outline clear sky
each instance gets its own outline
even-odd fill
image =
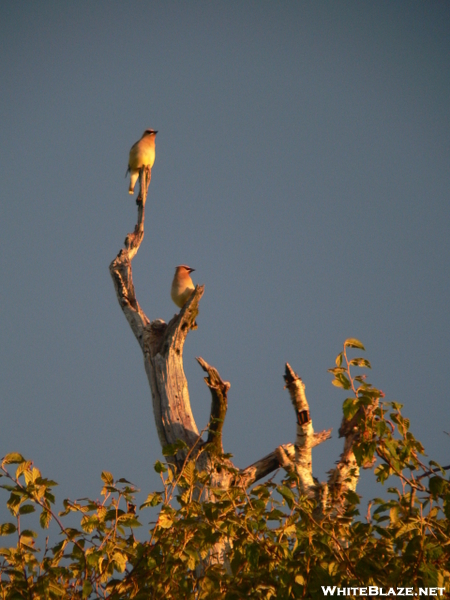
[[[1,2],[0,17],[1,143],[0,147],[1,309],[1,415],[0,454],[18,450],[59,483],[58,497],[99,496],[101,470],[129,479],[147,492],[159,486],[152,465],[161,455],[141,353],[117,302],[107,267],[136,223],[136,209],[124,178],[129,149],[147,127],[157,129],[156,157],[147,207],[145,238],[133,265],[138,300],[149,317],[169,320],[177,310],[169,295],[175,265],[182,263],[195,267],[194,281],[206,285],[196,330],[188,335],[184,356],[194,414],[200,430],[207,422],[211,399],[194,356],[203,356],[231,385],[223,445],[243,468],[280,445],[295,440],[295,418],[282,378],[286,360],[304,380],[316,432],[333,426],[333,439],[313,451],[315,474],[323,480],[343,447],[337,435],[345,393],[333,387],[328,371],[347,336],[361,339],[373,368],[368,379],[386,393],[386,399],[403,403],[414,433],[424,444],[431,458],[450,464],[448,372],[450,360],[449,283],[450,217],[450,2],[389,1],[57,2]],[[357,491],[376,494],[368,474]]]

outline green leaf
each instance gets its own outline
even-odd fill
[[[35,506],[28,504],[26,505],[22,505],[19,510],[19,514],[27,514],[35,512]]]
[[[360,391],[358,389],[358,396],[365,404],[367,406],[371,405],[374,401],[382,396],[382,392],[375,388],[368,388],[366,387]]]
[[[40,524],[43,529],[47,529],[51,520],[52,517],[50,512],[44,509],[40,515],[39,520]]]
[[[162,450],[162,454],[165,456],[170,456],[168,457],[174,456],[176,455],[178,451],[183,450],[188,448],[187,444],[182,440],[180,439],[173,444],[169,444],[164,446]]]
[[[48,586],[53,595],[61,596],[62,597],[66,595],[66,589],[62,586],[59,585],[53,581],[50,581]]]
[[[196,561],[195,557],[191,556],[188,557],[187,565],[188,569],[189,569],[192,571],[195,569],[196,565]]]
[[[390,520],[393,525],[397,524],[399,515],[399,506],[397,505],[392,507],[391,507],[389,513],[390,511]]]
[[[42,478],[40,475],[36,477],[35,482],[38,485],[44,485],[47,487],[51,487],[56,486],[59,484],[58,483],[52,480],[46,478]]]
[[[55,545],[55,546],[51,548],[53,555],[55,555],[60,552],[63,548],[65,548],[68,543],[68,541],[69,540],[65,539],[63,540]]]
[[[91,533],[97,527],[99,523],[99,519],[95,516],[84,516],[81,521],[81,526],[86,533]],[[113,512],[115,517],[115,511],[110,511]]]
[[[199,597],[201,600],[216,597],[216,592],[219,587],[219,582],[209,578],[208,576],[207,576],[200,579],[201,593]],[[239,597],[235,595],[232,600],[234,600]],[[233,562],[232,564],[232,568],[234,571]]]
[[[337,387],[342,388],[344,388],[344,386],[341,381],[340,381],[336,379],[334,379],[333,381],[332,379],[332,384]]]
[[[255,543],[253,543],[246,547],[246,556],[251,566],[255,569],[259,568],[258,567],[259,558],[260,554],[260,548],[259,544]]]
[[[191,487],[194,483],[195,462],[194,460],[190,460],[185,466],[183,470],[183,474],[184,478],[189,485]]]
[[[112,486],[114,484],[114,480],[113,476],[110,472],[104,471],[102,471],[101,475],[101,479],[108,485]]]
[[[376,449],[376,444],[364,443],[359,444],[355,444],[354,449],[353,447],[355,456],[358,466],[361,466],[369,463],[370,464],[373,458],[374,453]]]
[[[374,469],[374,473],[378,480],[382,483],[384,483],[390,475],[390,469],[388,465],[386,464],[382,464],[380,465],[379,465]]]
[[[343,362],[343,352],[340,352],[336,358],[335,363],[337,367],[341,367]]]
[[[12,523],[4,523],[0,525],[0,536],[9,535],[13,533],[17,530],[15,525]]]
[[[12,492],[8,501],[7,502],[7,506],[9,509],[13,514],[17,514],[17,507],[21,505],[22,499],[22,495],[14,492]]]
[[[21,532],[21,538],[37,538],[38,536],[38,534],[32,530],[26,529]]]
[[[352,505],[356,505],[360,504],[360,500],[361,500],[360,496],[355,492],[351,490],[347,490],[345,493],[347,502]]]
[[[115,552],[113,556],[113,559],[115,563],[115,569],[121,573],[123,573],[124,572],[126,567],[127,561],[127,557],[124,553],[120,552]]]
[[[361,358],[355,358],[351,360],[350,359],[349,364],[353,366],[357,366],[363,368],[367,368],[371,369],[371,365],[369,361],[367,359]]]
[[[365,347],[363,345],[360,341],[354,338],[347,338],[349,339],[345,340],[344,345],[345,347],[349,347],[361,349],[365,351]]]
[[[281,485],[277,487],[278,491],[285,500],[289,507],[290,508],[292,509],[295,497],[291,489],[283,485]]]
[[[335,376],[335,380],[331,381],[333,382],[331,383],[337,387],[340,387],[344,389],[350,389],[351,387],[350,381],[346,375],[342,373],[336,373]]]
[[[270,520],[274,520],[281,521],[285,518],[285,513],[284,513],[278,509],[273,509],[268,513],[266,513],[267,519]]]
[[[154,465],[154,470],[158,473],[162,473],[167,472],[167,469],[163,463],[159,461],[156,461]]]
[[[32,461],[24,461],[20,463],[16,470],[16,479],[18,479],[23,472],[27,470],[31,469]]]
[[[85,580],[83,583],[82,594],[82,598],[87,598],[91,595],[92,591],[92,585],[90,581],[89,580]]]
[[[119,516],[118,522],[121,526],[126,527],[140,527],[141,525],[137,518],[131,515],[126,514],[120,517]]]
[[[357,412],[359,407],[358,402],[356,398],[352,398],[350,397],[345,400],[343,404],[343,411],[344,417],[348,420],[350,420],[356,413]]]
[[[193,571],[198,563],[199,561],[199,557],[198,553],[194,550],[189,548],[185,548],[184,550],[185,554],[188,558],[187,563],[188,568]]]
[[[445,480],[438,476],[434,476],[430,478],[429,483],[429,487],[431,494],[436,495],[441,495],[445,488],[447,483]]]
[[[395,534],[395,538],[401,537],[403,535],[410,532],[418,529],[418,525],[416,523],[412,522],[408,523],[406,523],[401,526],[396,532]]]
[[[286,536],[290,536],[296,533],[296,525],[294,524],[290,524],[284,528],[283,533]]]
[[[162,452],[163,456],[167,456],[170,457],[174,456],[177,452],[177,448],[176,448],[175,444],[167,444],[162,448]]]
[[[162,503],[162,498],[160,494],[156,492],[152,493],[150,493],[147,497],[146,501],[140,506],[140,509],[151,506],[157,506],[157,505]]]
[[[327,371],[335,375],[339,374],[340,373],[346,373],[346,369],[345,369],[341,367],[335,367],[337,368],[328,369]]]
[[[430,460],[429,463],[431,470],[434,466],[435,467],[440,470],[441,474],[445,476],[445,471],[441,465],[435,461],[434,460]]]
[[[3,458],[2,463],[5,464],[18,464],[24,462],[25,460],[21,454],[12,452],[8,454]]]
[[[159,516],[158,523],[162,528],[167,529],[171,527],[173,523],[173,520],[171,515],[165,512],[161,512]]]
[[[397,451],[398,447],[398,440],[394,440],[393,439],[389,440],[385,440],[385,445],[388,450],[391,457],[392,458],[397,459],[398,455]]]

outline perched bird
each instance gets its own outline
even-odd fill
[[[174,303],[180,308],[184,306],[184,305],[192,294],[195,288],[194,284],[189,274],[195,270],[186,265],[180,265],[176,267],[171,289],[171,297]]]
[[[130,179],[129,194],[133,194],[135,185],[138,178],[140,169],[145,166],[152,168],[155,160],[155,138],[157,131],[150,129],[146,129],[143,134],[140,140],[133,145],[130,150],[129,157],[128,167],[126,175],[130,172]]]

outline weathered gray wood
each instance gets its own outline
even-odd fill
[[[147,169],[142,169],[140,177],[140,190],[137,201],[138,209],[137,223],[133,232],[126,236],[125,246],[111,263],[110,270],[119,303],[131,328],[137,339],[144,354],[144,363],[152,394],[154,416],[160,442],[162,446],[174,443],[179,439],[183,440],[189,448],[198,440],[199,433],[190,406],[187,382],[184,372],[182,358],[183,347],[187,333],[194,322],[198,311],[198,303],[204,291],[202,285],[197,287],[192,297],[175,317],[167,324],[161,320],[150,321],[137,302],[132,276],[131,262],[139,249],[144,236],[145,205],[152,173]],[[179,453],[177,462],[182,462],[184,453]]]
[[[210,388],[212,399],[209,428],[207,442],[211,451],[212,450],[217,454],[223,454],[222,431],[227,410],[227,394],[231,384],[222,380],[217,370],[200,357],[197,357],[197,360],[204,371],[208,373],[208,377],[204,378],[206,385]]]
[[[288,471],[292,470],[295,459],[295,449],[294,444],[289,443],[277,447],[274,451],[242,470],[242,475],[248,486],[267,476],[280,467]],[[331,434],[332,428],[318,433],[314,433],[312,441],[312,447],[320,444],[331,438]]]
[[[222,431],[227,410],[229,383],[222,380],[217,370],[201,358],[196,358],[208,376],[204,379],[211,392],[211,418],[206,443],[201,439],[191,408],[187,383],[183,366],[183,349],[188,332],[194,328],[204,287],[197,286],[188,301],[169,323],[159,319],[151,321],[145,314],[138,303],[133,282],[131,262],[138,251],[144,236],[145,206],[152,172],[147,168],[140,172],[140,189],[137,201],[138,210],[137,221],[134,231],[127,235],[124,246],[109,266],[119,304],[143,352],[145,368],[151,390],[154,415],[159,440],[162,447],[183,440],[188,450],[178,452],[173,461],[180,471],[190,448],[194,450],[190,458],[195,458],[198,469],[209,472],[211,487],[226,488],[232,485],[250,485],[281,467],[288,472],[294,471],[297,475],[300,487],[305,494],[319,499],[323,514],[328,509],[327,504],[329,495],[333,504],[339,505],[347,489],[355,489],[359,474],[352,448],[359,434],[352,423],[344,423],[339,432],[346,437],[344,451],[337,465],[330,474],[328,484],[320,484],[313,477],[311,454],[312,447],[330,438],[331,430],[314,433],[304,385],[300,378],[287,363],[284,377],[297,417],[297,432],[295,444],[282,445],[245,469],[239,470],[223,454]],[[202,499],[214,500],[213,492],[209,491]]]

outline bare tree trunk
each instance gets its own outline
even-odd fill
[[[210,455],[221,438],[216,436],[214,443],[204,443],[199,437],[199,433],[190,405],[188,386],[183,367],[183,348],[186,337],[195,322],[199,303],[204,291],[204,286],[197,286],[191,297],[178,314],[168,324],[159,319],[150,321],[141,308],[137,300],[133,283],[131,262],[139,248],[144,236],[145,207],[151,175],[149,170],[144,169],[141,173],[140,180],[141,189],[137,200],[138,210],[138,219],[134,231],[126,236],[125,246],[111,263],[110,270],[119,304],[143,352],[144,364],[152,394],[154,416],[159,439],[162,447],[175,443],[180,440],[185,443],[187,450],[179,450],[173,460],[177,468],[181,468],[189,450],[196,446],[197,452],[197,467],[201,470],[211,467]],[[216,414],[214,408],[212,418]],[[226,403],[226,387],[225,394],[225,407]],[[214,407],[216,403],[213,398]]]
[[[211,392],[212,399],[210,424],[206,441],[201,440],[190,405],[188,386],[183,367],[183,347],[187,334],[194,325],[205,286],[197,286],[190,298],[177,315],[168,324],[159,319],[150,321],[141,308],[137,300],[133,283],[131,262],[138,251],[144,236],[145,207],[151,175],[150,169],[142,169],[140,176],[140,190],[137,200],[138,212],[137,223],[133,232],[127,235],[124,246],[109,266],[119,304],[143,352],[145,368],[151,391],[155,421],[159,439],[162,447],[183,441],[186,449],[178,450],[173,458],[176,469],[181,469],[189,451],[195,459],[197,470],[210,472],[211,486],[226,489],[232,485],[250,485],[281,467],[287,471],[296,473],[301,491],[311,497],[317,497],[323,514],[328,510],[328,490],[333,490],[334,501],[340,505],[345,489],[355,489],[359,474],[351,447],[356,434],[352,427],[346,435],[345,448],[337,467],[333,470],[327,484],[321,484],[313,478],[311,448],[331,437],[331,430],[315,434],[313,428],[303,382],[287,363],[284,378],[296,413],[297,423],[297,435],[295,444],[282,445],[255,463],[242,470],[236,469],[230,460],[223,458],[222,433],[227,407],[227,395],[230,384],[222,380],[217,370],[200,357],[196,359],[207,374],[205,381]],[[202,499],[215,500],[210,493]],[[233,475],[227,467],[233,468]]]

